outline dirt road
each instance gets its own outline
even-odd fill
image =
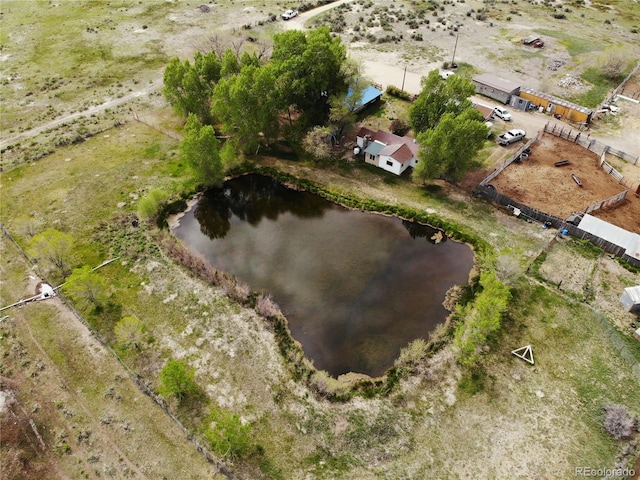
[[[330,9],[335,8],[343,4],[352,2],[354,0],[340,0],[330,4],[324,5],[305,12],[301,12],[295,17],[287,21],[283,21],[283,25],[285,30],[292,30],[296,29],[303,30],[305,29],[304,23],[308,20],[317,15],[325,12]]]
[[[34,137],[45,131],[59,126],[65,123],[81,117],[85,117],[104,112],[105,110],[125,103],[139,97],[147,95],[161,88],[163,82],[162,77],[147,85],[145,88],[128,94],[121,97],[112,99],[105,102],[82,111],[76,112],[63,116],[39,126],[16,134],[0,141],[0,150],[17,143],[22,140]]]

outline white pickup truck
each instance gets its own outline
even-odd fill
[[[505,146],[524,139],[526,135],[526,131],[519,129],[512,129],[498,136],[498,143]]]
[[[286,10],[281,16],[282,19],[284,20],[288,20],[293,18],[298,15],[298,11],[296,10]]]

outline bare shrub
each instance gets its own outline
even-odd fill
[[[393,134],[401,136],[405,135],[405,133],[409,130],[409,126],[408,125],[404,120],[400,119],[395,119],[391,122],[390,127],[390,129]]]
[[[216,285],[220,284],[220,273],[207,260],[200,256],[191,252],[172,237],[165,242],[165,249],[169,255],[199,277],[211,284]]]
[[[515,255],[504,254],[497,257],[496,266],[498,277],[502,282],[509,286],[514,286],[519,278],[523,273],[523,269],[518,259]]]
[[[603,406],[605,412],[604,427],[607,432],[617,440],[627,439],[631,437],[636,423],[636,418],[628,412],[625,406],[616,404],[607,404]]]
[[[323,396],[343,390],[339,381],[329,375],[326,371],[320,370],[313,371],[313,373],[309,381],[310,388],[318,394]]]
[[[220,279],[220,285],[227,296],[232,299],[241,303],[246,302],[249,296],[250,292],[249,286],[245,283],[231,276],[222,276]]]
[[[281,314],[281,311],[278,305],[274,302],[270,296],[260,295],[257,299],[255,308],[256,312],[262,316],[267,318],[276,316]]]

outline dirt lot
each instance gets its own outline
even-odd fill
[[[599,156],[591,151],[564,139],[544,133],[532,147],[532,152],[527,160],[520,163],[514,162],[491,182],[499,192],[517,201],[553,215],[566,218],[574,212],[582,210],[589,206],[626,190],[599,167]],[[593,214],[623,228],[640,233],[640,199],[631,194],[627,194],[628,199],[616,208],[593,212]],[[569,160],[570,164],[562,167],[555,167],[554,163],[562,160]],[[576,175],[582,183],[582,188],[572,179],[572,174]]]

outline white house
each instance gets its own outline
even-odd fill
[[[379,130],[375,132],[364,127],[363,126],[357,134],[357,144],[364,153],[365,162],[376,166],[397,175],[401,175],[408,167],[415,167],[417,161],[418,145],[413,138],[405,137],[401,137],[385,131]]]

